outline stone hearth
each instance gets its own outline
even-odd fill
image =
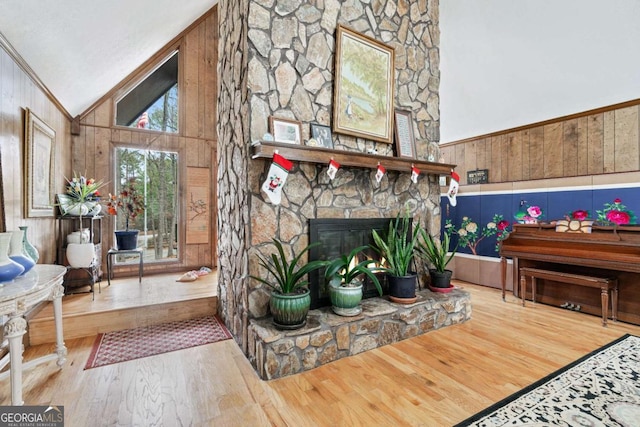
[[[469,293],[463,289],[457,288],[448,293],[437,293],[426,290],[417,291],[418,299],[414,304],[405,305],[393,303],[386,297],[362,300],[362,314],[352,317],[344,317],[333,314],[331,307],[310,310],[306,327],[292,331],[280,331],[272,325],[270,317],[250,320],[248,336],[249,359],[262,379],[269,380],[309,370],[339,359],[426,333],[426,332],[466,321],[471,317],[471,302]]]

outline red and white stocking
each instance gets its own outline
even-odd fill
[[[282,189],[288,176],[289,172],[293,168],[293,163],[279,154],[275,153],[273,156],[273,162],[270,167],[266,181],[263,184],[261,188],[267,195],[271,203],[277,205],[281,202]]]
[[[411,180],[413,183],[417,183],[418,182],[418,178],[420,174],[420,170],[414,166],[412,166],[411,175]]]
[[[447,196],[451,205],[452,206],[456,206],[457,203],[456,196],[458,192],[459,185],[459,181],[460,179],[458,174],[454,171],[451,172],[451,177],[449,189],[447,193]]]
[[[337,172],[340,167],[339,163],[332,159],[331,158],[327,172],[328,175],[331,181],[334,179]]]
[[[378,164],[376,174],[375,176],[376,182],[377,183],[379,184],[386,172],[386,170],[382,165]]]

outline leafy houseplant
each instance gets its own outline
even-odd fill
[[[119,211],[125,216],[125,231],[115,231],[118,250],[124,250],[135,249],[137,245],[138,230],[129,230],[130,223],[133,224],[138,215],[142,213],[146,208],[143,195],[138,191],[137,178],[131,177],[122,187],[119,193],[115,195],[110,193],[106,205],[107,213],[111,215],[117,215]]]
[[[425,229],[420,230],[421,237],[416,246],[416,252],[418,256],[434,267],[429,269],[430,277],[430,282],[433,287],[444,288],[449,288],[452,271],[445,268],[453,258],[457,250],[457,246],[450,251],[451,236],[447,233],[443,234],[440,244]]]
[[[389,227],[385,234],[381,235],[375,230],[372,231],[374,242],[373,248],[386,260],[387,267],[380,269],[386,272],[389,279],[389,292],[391,299],[397,302],[411,302],[415,297],[416,280],[417,274],[409,269],[414,261],[415,249],[421,228],[419,224],[412,229],[408,211],[401,218],[400,214],[390,222]]]
[[[328,282],[333,311],[337,314],[345,316],[353,316],[359,314],[361,311],[359,304],[362,299],[363,291],[363,276],[368,277],[377,288],[379,295],[383,293],[382,288],[375,273],[379,268],[369,266],[374,262],[368,259],[358,262],[357,256],[368,247],[366,246],[361,246],[354,249],[347,255],[344,254],[337,258],[329,262],[325,271],[325,278]]]
[[[307,246],[298,254],[293,259],[289,260],[280,241],[276,238],[272,239],[277,251],[268,258],[258,255],[259,263],[275,280],[275,283],[264,277],[250,276],[272,289],[270,301],[270,307],[274,323],[278,327],[282,329],[296,329],[304,326],[311,301],[310,292],[306,287],[309,283],[306,277],[307,273],[326,266],[328,261],[320,260],[312,261],[300,266],[298,264],[303,255],[319,243],[315,243]]]

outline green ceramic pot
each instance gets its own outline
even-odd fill
[[[332,305],[332,310],[337,314],[343,316],[354,316],[360,314],[362,311],[360,304],[363,293],[363,286],[362,282],[356,282],[355,285],[352,281],[352,284],[348,286],[329,286],[330,297]]]
[[[310,291],[305,288],[304,292],[293,294],[282,294],[275,292],[271,292],[270,304],[270,308],[273,318],[273,322],[276,327],[280,329],[297,329],[303,327],[306,323],[306,319],[311,303]]]

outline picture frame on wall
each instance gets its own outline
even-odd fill
[[[56,132],[28,108],[25,111],[25,131],[24,174],[24,209],[25,217],[54,217],[53,205],[54,197],[54,176],[55,142]]]
[[[416,157],[415,140],[413,130],[413,122],[412,111],[397,109],[394,112],[394,129],[396,149],[396,153],[398,157],[413,159],[417,158]]]
[[[333,132],[344,134],[390,144],[393,138],[393,112],[395,71],[394,58],[394,48],[342,25],[338,25],[336,32],[334,94],[333,107]]]
[[[324,148],[332,149],[334,148],[332,132],[330,126],[328,126],[317,124],[311,124],[311,134],[312,138],[317,142],[317,147]]]
[[[274,117],[270,115],[269,122],[270,132],[273,136],[275,142],[289,143],[294,144],[300,144],[302,139],[302,129],[301,122],[294,120]]]

